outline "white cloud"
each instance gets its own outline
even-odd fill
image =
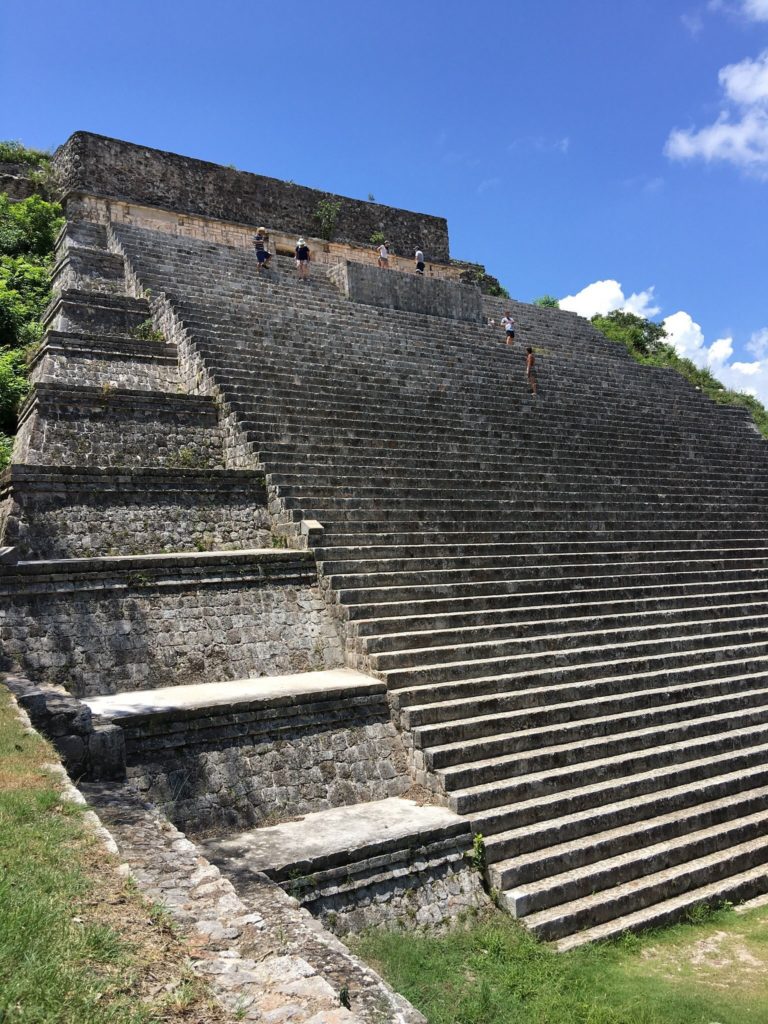
[[[701,158],[707,162],[718,161],[729,162],[758,177],[768,180],[768,49],[756,59],[748,59],[722,68],[719,73],[719,79],[727,105],[712,124],[700,129],[675,129],[670,133],[665,146],[665,154],[672,160],[686,160]],[[768,0],[760,0],[764,5],[768,12]]]
[[[687,358],[700,367],[709,367],[725,386],[754,396],[768,405],[768,326],[754,332],[746,346],[747,350],[757,358],[752,362],[738,361],[730,362],[734,351],[733,337],[719,338],[708,344],[701,327],[687,311],[680,310],[664,318],[662,324],[667,333],[666,342],[674,347],[680,356]],[[613,278],[590,283],[578,292],[560,299],[560,308],[588,318],[598,314],[603,315],[615,310],[631,312],[649,319],[658,313],[653,287],[626,297],[620,283]]]
[[[711,367],[717,367],[723,365],[733,354],[733,338],[719,339],[712,343],[708,350],[708,362]]]
[[[742,11],[749,19],[757,21],[768,21],[768,0],[742,0]]]
[[[747,350],[753,355],[760,359],[768,356],[768,327],[753,333],[749,341],[746,346]]]
[[[718,74],[719,81],[729,99],[739,104],[747,106],[764,103],[768,98],[768,50],[765,50],[756,60],[746,59],[738,63],[723,67]]]
[[[644,291],[625,297],[621,284],[612,279],[594,282],[575,294],[560,299],[560,308],[573,312],[588,318],[598,314],[603,315],[617,309],[631,312],[644,317],[652,317],[660,312],[660,308],[654,305],[654,286]]]
[[[481,180],[478,185],[476,192],[480,195],[489,190],[499,186],[502,180],[500,177],[492,177]]]
[[[753,376],[762,372],[764,368],[761,360],[749,363],[743,362],[735,362],[731,364],[731,369],[735,372],[747,376]]]

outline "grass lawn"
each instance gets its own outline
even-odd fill
[[[437,937],[380,931],[367,933],[354,943],[355,951],[375,967],[434,1024],[768,1024],[768,907],[741,914],[721,909],[703,920],[560,954],[529,936],[518,924],[500,912]]]
[[[35,735],[24,732],[6,692],[0,688],[0,1024],[149,1024],[153,1022],[182,1021],[188,1024],[216,1024],[226,1019],[210,999],[204,986],[188,970],[183,943],[173,932],[165,915],[142,899],[116,871],[116,865],[83,826],[81,809],[61,802],[55,777],[45,772],[41,765],[57,760],[52,749]]]

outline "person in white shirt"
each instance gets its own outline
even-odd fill
[[[422,275],[424,274],[425,264],[423,251],[418,248],[415,251],[416,273]]]
[[[389,242],[384,241],[378,248],[378,266],[381,268],[388,268],[389,264],[388,262],[389,258]]]
[[[501,325],[505,328],[506,340],[506,344],[513,344],[515,337],[515,323],[510,311],[507,311],[500,321]]]

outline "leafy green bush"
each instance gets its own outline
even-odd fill
[[[20,141],[4,140],[0,142],[0,162],[23,163],[38,166],[49,162],[51,158],[51,154],[45,151],[27,148]]]
[[[706,368],[697,367],[692,361],[679,355],[673,346],[663,341],[667,336],[663,326],[631,313],[615,311],[609,314],[594,316],[591,322],[608,338],[624,345],[635,360],[645,365],[671,369],[679,374],[700,391],[719,404],[739,406],[748,410],[761,433],[768,439],[768,410],[754,397],[727,388]]]
[[[0,471],[10,462],[13,444],[13,438],[0,432]]]
[[[20,349],[7,349],[0,352],[0,432],[10,434],[14,432],[16,427],[16,411],[29,390],[29,382],[26,374],[25,353]]]
[[[6,194],[0,194],[0,256],[27,256],[40,261],[50,259],[56,237],[63,224],[62,212],[59,204],[46,201],[37,194],[19,202],[12,202]]]
[[[48,202],[36,194],[20,202],[11,202],[7,195],[0,193],[0,433],[0,466],[10,455],[8,436],[15,431],[17,410],[29,389],[26,367],[26,357],[30,346],[39,341],[42,335],[41,317],[50,299],[50,271],[54,242],[63,222],[59,204]],[[9,150],[0,148],[0,154]]]
[[[370,237],[370,243],[374,245],[380,245],[384,243],[386,239],[385,234],[381,231],[374,231]]]
[[[555,297],[548,294],[545,294],[533,300],[533,304],[542,307],[559,309],[559,300]]]
[[[320,237],[324,239],[329,240],[333,237],[341,210],[342,206],[341,202],[328,199],[319,200],[315,212],[314,217],[317,224]]]

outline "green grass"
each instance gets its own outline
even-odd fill
[[[538,942],[501,911],[468,927],[460,927],[441,937],[381,931],[367,933],[354,942],[355,952],[378,968],[392,985],[416,1005],[432,1024],[715,1024],[766,1024],[768,1020],[768,912],[761,910],[742,915],[722,909],[702,921],[558,954],[551,946]]]
[[[60,801],[55,778],[41,768],[56,756],[38,736],[25,734],[5,693],[0,689],[0,1024],[143,1024],[174,1020],[201,1022],[222,1020],[196,979],[190,978],[182,947],[152,920],[152,908],[117,875],[109,858],[83,826],[81,810]]]

